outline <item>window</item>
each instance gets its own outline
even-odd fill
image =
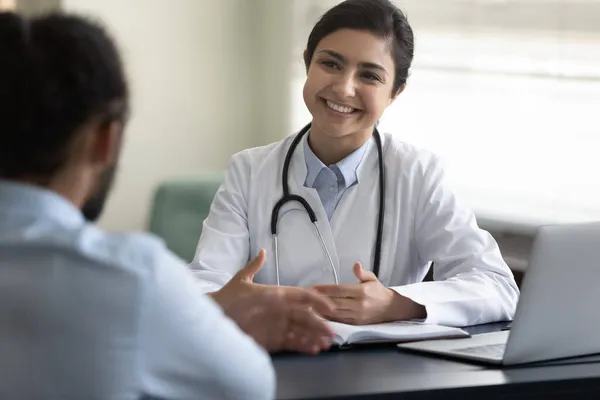
[[[407,89],[385,113],[379,128],[393,133],[408,142],[430,149],[443,157],[458,190],[471,204],[480,217],[530,224],[576,221],[600,220],[600,71],[600,0],[405,0],[395,2],[407,13],[416,36],[416,54]],[[320,14],[339,1],[297,0],[295,40],[299,55],[312,26]],[[294,68],[292,123],[295,130],[311,119],[300,95],[305,76],[298,59]]]

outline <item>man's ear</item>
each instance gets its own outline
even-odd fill
[[[394,93],[390,99],[389,104],[387,105],[391,105],[405,89],[406,87],[406,83],[405,83],[396,91],[398,92]]]
[[[114,162],[118,156],[119,145],[121,139],[122,123],[116,120],[106,121],[98,125],[95,132],[92,151],[93,162],[103,165],[108,165]]]

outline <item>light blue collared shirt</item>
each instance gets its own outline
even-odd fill
[[[313,152],[308,143],[308,138],[304,142],[304,154],[307,167],[307,175],[304,186],[316,189],[330,221],[333,213],[344,193],[347,189],[358,183],[357,170],[363,158],[369,143],[369,141],[337,163],[327,167]]]
[[[160,240],[147,234],[108,234],[86,222],[79,209],[56,193],[37,187],[0,181],[0,398],[138,399],[144,394],[160,398],[269,399],[274,398],[275,378],[269,355],[237,327],[209,297],[200,294],[195,279],[185,263],[167,250]]]

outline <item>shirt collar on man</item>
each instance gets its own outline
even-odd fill
[[[80,225],[86,221],[81,211],[76,206],[60,195],[48,189],[27,184],[4,180],[0,180],[0,211],[5,212],[25,214],[33,215],[37,217],[52,219],[68,225]]]

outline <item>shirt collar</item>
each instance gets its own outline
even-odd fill
[[[310,147],[307,139],[308,135],[306,135],[303,141],[303,147],[304,153],[307,169],[307,174],[305,184],[308,187],[313,187],[317,177],[319,173],[323,168],[327,168],[322,162],[314,153]]]
[[[357,169],[361,162],[372,139],[369,139],[366,143],[343,159],[335,164],[338,168],[344,178],[346,187],[349,187],[358,182]],[[305,186],[310,187],[314,186],[316,178],[322,169],[327,167],[313,152],[308,143],[308,133],[303,140],[304,153],[307,169],[307,174],[305,182]]]
[[[39,218],[43,218],[52,219],[68,225],[79,225],[85,223],[85,219],[81,211],[72,203],[65,198],[54,192],[46,188],[10,181],[0,180],[0,212],[6,212],[32,215]]]

